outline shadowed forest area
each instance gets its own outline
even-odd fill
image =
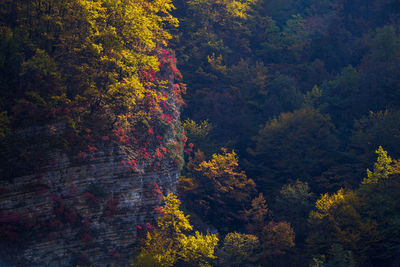
[[[185,208],[203,223],[218,230],[223,244],[220,265],[286,266],[398,266],[400,254],[398,164],[395,159],[400,158],[400,112],[400,42],[399,21],[400,2],[394,1],[323,0],[235,1],[177,0],[174,15],[181,21],[172,44],[176,53],[178,65],[188,89],[183,110],[184,125],[189,141],[194,144],[193,152],[186,153],[186,164],[179,184],[180,196]],[[226,242],[233,242],[226,233],[236,231],[258,237],[259,250],[249,256],[254,244],[245,237],[235,236],[236,253],[239,247],[250,249],[240,256],[226,251]]]
[[[136,227],[139,245],[132,248],[132,266],[308,266],[313,267],[366,266],[400,266],[400,0],[130,0],[18,1],[4,0],[0,13],[0,180],[12,181],[13,177],[42,172],[52,148],[62,149],[77,164],[94,161],[101,144],[122,147],[126,153],[118,159],[131,173],[144,173],[156,170],[182,169],[175,193],[165,194],[156,185],[155,198],[160,200],[153,212],[154,219]],[[0,212],[0,242],[2,246],[25,239],[18,232],[25,233],[37,228],[18,222],[10,213]],[[39,145],[43,139],[21,139],[19,132],[26,127],[54,125],[60,122],[65,124],[60,134],[56,126],[46,137],[47,146]],[[88,238],[89,230],[81,230],[79,238]],[[94,202],[95,193],[88,191],[85,197]],[[90,265],[89,261],[76,260],[73,264]],[[67,222],[85,229],[84,223]],[[61,221],[66,225],[67,216],[63,213]],[[22,225],[18,229],[10,224]]]

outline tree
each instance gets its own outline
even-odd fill
[[[373,33],[368,35],[365,41],[368,52],[364,56],[361,64],[363,75],[362,79],[363,83],[363,101],[367,103],[369,110],[377,111],[378,110],[383,110],[389,107],[399,108],[400,90],[399,92],[398,85],[400,80],[397,74],[400,69],[400,63],[398,59],[400,52],[399,46],[400,44],[400,37],[393,25],[389,25],[379,28],[373,29]]]
[[[280,116],[269,121],[261,128],[258,135],[254,137],[255,146],[248,149],[248,153],[253,157],[249,159],[249,167],[256,180],[256,182],[262,192],[267,196],[273,196],[277,194],[279,189],[283,185],[300,177],[310,184],[315,189],[322,191],[325,185],[317,180],[326,171],[333,166],[338,157],[338,141],[336,135],[336,130],[328,116],[322,114],[317,110],[310,108],[306,108],[292,112],[279,114]]]
[[[165,198],[165,203],[161,210],[161,215],[157,221],[157,228],[148,232],[142,248],[134,263],[135,266],[173,266],[181,261],[191,266],[210,266],[209,262],[216,258],[214,255],[214,250],[218,242],[217,236],[213,234],[209,234],[203,235],[196,231],[195,235],[186,236],[185,232],[192,230],[193,226],[189,223],[188,218],[179,208],[181,202],[174,194],[170,193]]]
[[[251,203],[251,209],[247,210],[244,211],[244,216],[246,221],[248,222],[247,229],[250,233],[260,236],[264,226],[265,226],[268,219],[269,221],[272,217],[272,212],[269,208],[264,198],[262,193],[260,193],[258,197],[254,198]]]
[[[363,217],[376,221],[378,231],[381,237],[381,242],[374,244],[374,251],[368,255],[377,264],[383,265],[393,261],[397,252],[397,245],[399,242],[400,217],[399,210],[400,196],[399,192],[400,186],[400,178],[399,180],[400,168],[398,160],[393,160],[381,146],[376,151],[378,157],[374,165],[374,169],[371,171],[367,169],[367,177],[365,177],[357,191],[360,198],[364,204],[361,212]]]
[[[399,118],[400,114],[399,110],[384,110],[386,111],[369,112],[368,116],[365,116],[356,121],[355,121],[352,133],[351,142],[351,146],[355,149],[352,153],[353,157],[357,157],[356,159],[361,165],[364,171],[368,167],[371,162],[374,162],[375,153],[374,153],[377,147],[382,146],[389,150],[394,157],[396,158],[400,156],[399,136],[400,132],[400,122]]]
[[[344,250],[344,248],[339,244],[334,244],[330,247],[328,258],[324,255],[318,255],[313,257],[312,261],[309,265],[309,267],[337,267],[335,266],[342,267],[353,267],[357,266],[356,263],[353,258],[352,252],[348,250]]]
[[[212,142],[211,137],[211,132],[214,126],[206,120],[198,123],[190,119],[186,119],[183,124],[188,140],[188,142],[192,143],[196,149],[201,151],[206,152],[207,156],[209,156],[213,154],[216,145]]]
[[[366,185],[367,184],[375,184],[381,182],[382,179],[388,179],[390,174],[399,173],[400,170],[394,166],[393,167],[393,162],[390,156],[389,157],[387,151],[383,150],[382,146],[378,146],[380,147],[374,152],[379,155],[378,156],[376,163],[374,163],[374,168],[371,172],[368,168],[367,171],[367,178],[365,178],[362,182],[362,184]]]
[[[274,222],[273,213],[268,207],[261,192],[258,197],[254,198],[251,204],[251,209],[244,211],[244,216],[247,222],[247,230],[258,237],[260,241],[262,250],[262,256],[260,256],[259,262],[265,263],[275,264],[276,256],[285,254],[291,248],[295,246],[295,233],[289,222],[283,221]]]
[[[185,263],[185,265],[188,264],[191,266],[213,266],[209,263],[213,260],[217,258],[214,254],[215,247],[216,247],[218,242],[218,238],[214,235],[208,234],[204,235],[196,231],[195,235],[187,236],[183,236],[181,242],[182,246],[182,250],[180,253],[182,259]]]
[[[253,180],[247,178],[246,174],[242,171],[238,170],[239,163],[238,155],[233,151],[229,153],[226,149],[222,149],[222,154],[213,154],[211,160],[199,162],[196,157],[201,158],[199,153],[195,154],[195,159],[189,161],[190,167],[193,168],[186,173],[187,178],[181,178],[179,187],[184,190],[181,193],[185,196],[185,200],[191,210],[200,215],[215,226],[222,231],[227,231],[241,222],[239,211],[244,209],[251,199],[252,194],[255,192],[255,184]]]
[[[295,234],[289,223],[285,222],[278,222],[270,221],[263,229],[261,236],[261,240],[263,249],[263,252],[266,257],[269,257],[284,254],[291,248],[295,246],[294,239],[295,241]]]
[[[303,242],[305,237],[307,234],[307,219],[310,211],[312,210],[315,199],[314,194],[310,190],[308,183],[296,180],[296,182],[291,184],[287,184],[282,187],[279,194],[275,199],[275,203],[273,207],[276,217],[280,220],[290,222],[291,226],[292,226],[296,233],[296,242],[297,246]]]
[[[344,127],[348,128],[352,126],[354,119],[358,117],[365,112],[365,107],[361,105],[359,99],[361,95],[360,91],[361,75],[357,69],[350,65],[341,70],[341,73],[333,80],[324,82],[321,86],[322,95],[319,101],[319,106],[324,114],[325,113],[330,115],[332,119],[338,127]]]
[[[227,234],[224,239],[223,246],[219,252],[219,261],[221,266],[248,266],[248,264],[254,263],[258,260],[259,256],[259,252],[260,246],[258,237],[253,235],[237,233],[238,232],[233,232]]]
[[[326,252],[333,244],[337,243],[343,246],[344,248],[353,252],[356,260],[360,264],[366,262],[369,254],[373,254],[376,245],[383,239],[377,230],[377,223],[371,218],[363,218],[361,213],[363,204],[356,192],[348,189],[341,189],[331,195],[327,193],[323,195],[316,202],[316,210],[311,211],[308,221],[312,230],[309,234],[307,241],[308,245],[312,252],[316,253]]]

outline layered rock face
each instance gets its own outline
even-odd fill
[[[0,181],[0,215],[1,259],[6,266],[68,266],[85,265],[105,266],[112,264],[128,267],[137,242],[138,235],[147,229],[157,213],[156,209],[161,203],[161,194],[174,191],[179,172],[177,167],[154,169],[143,171],[134,171],[120,159],[127,156],[125,151],[117,146],[105,146],[95,152],[91,160],[71,161],[67,155],[57,151],[51,155],[51,163],[37,174],[15,177],[10,181]]]

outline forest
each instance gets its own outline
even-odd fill
[[[399,266],[400,258],[400,0],[71,0],[2,0],[0,6],[0,180],[11,181],[14,177],[43,172],[54,149],[63,150],[75,163],[96,161],[97,152],[110,145],[122,147],[126,153],[117,159],[133,174],[178,167],[181,173],[174,192],[168,194],[156,186],[155,198],[159,200],[152,220],[136,227],[139,244],[132,249],[129,262],[133,266],[291,266],[327,267],[354,266]],[[13,254],[24,242],[25,235],[44,228],[26,225],[0,209],[0,245],[17,244]],[[80,237],[91,243],[92,233],[85,225],[71,219],[69,214],[61,210],[59,223],[82,227]],[[42,136],[28,137],[20,130],[32,126],[49,128]],[[83,197],[95,203],[98,195],[88,190]],[[90,266],[89,260],[73,261],[74,266]],[[42,223],[45,228],[53,229],[54,225]]]

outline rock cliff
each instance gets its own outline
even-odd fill
[[[58,152],[52,154],[53,164],[40,173],[17,177],[10,181],[0,181],[0,225],[2,238],[9,240],[1,246],[3,260],[7,260],[11,266],[70,266],[94,263],[98,266],[105,266],[109,263],[128,265],[137,241],[138,231],[149,226],[156,214],[155,209],[161,202],[160,194],[174,191],[179,172],[177,167],[143,172],[133,171],[121,162],[122,149],[114,146],[97,151],[93,160],[75,163],[62,153]]]

